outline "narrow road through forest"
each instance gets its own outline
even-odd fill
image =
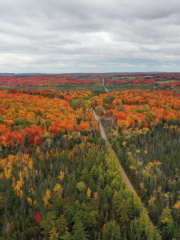
[[[123,180],[125,183],[128,189],[130,189],[134,194],[138,195],[135,189],[131,183],[122,166],[119,161],[118,159],[119,166],[120,172],[121,170]],[[111,149],[114,153],[116,156],[116,154],[112,148],[110,143],[109,142],[107,138],[106,134],[102,125],[100,121],[100,117],[98,116],[94,110],[93,111],[94,116],[96,120],[97,121],[98,121],[100,128],[101,137],[104,139],[109,148],[111,148]],[[154,225],[150,217],[149,217],[151,225],[155,226]],[[146,208],[145,205],[144,207]]]
[[[119,167],[122,174],[123,179],[128,188],[135,194],[137,195],[137,193],[130,181],[123,168],[121,164],[120,163],[119,161]],[[111,148],[112,151],[114,151],[111,147],[111,145],[108,140],[106,134],[102,125],[100,121],[100,118],[99,117],[93,109],[94,118],[95,116],[96,121],[98,121],[100,128],[100,132],[102,137],[105,141],[107,145]]]
[[[102,78],[102,82],[104,87],[105,92],[109,92],[110,91],[106,88],[104,78]]]

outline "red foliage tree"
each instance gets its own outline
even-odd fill
[[[35,216],[34,217],[36,223],[39,224],[41,219],[41,216],[39,212],[36,212]]]
[[[119,121],[120,120],[125,119],[125,114],[122,112],[120,112],[117,117]]]

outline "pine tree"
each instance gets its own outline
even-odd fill
[[[103,238],[101,239],[106,240],[119,240],[123,239],[121,238],[120,227],[114,222],[116,221],[111,221],[113,222],[108,222],[105,230],[103,234]]]
[[[72,237],[71,232],[70,234],[67,230],[63,236],[60,236],[60,239],[63,240],[72,240]]]
[[[86,231],[85,232],[84,227],[80,219],[76,219],[73,227],[73,240],[88,240],[88,235]]]

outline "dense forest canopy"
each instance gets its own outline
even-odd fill
[[[180,201],[179,182],[180,168],[179,163],[180,123],[180,96],[178,89],[180,78],[180,74],[149,73],[143,74],[95,74],[4,76],[0,76],[0,222],[0,240],[10,239],[35,240],[45,239],[84,240],[110,240],[141,240],[171,240],[180,239]],[[131,192],[124,181],[119,166],[119,160],[137,191],[137,195]],[[98,115],[109,139],[110,145],[102,139],[98,122],[94,119],[93,108]],[[105,81],[105,85],[112,92],[104,93],[102,77]]]

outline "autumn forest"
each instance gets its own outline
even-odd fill
[[[0,75],[0,240],[145,240],[180,240],[180,235],[180,102],[180,73],[129,73],[93,74],[21,75]],[[132,192],[125,180],[120,165],[134,188]],[[99,122],[95,117],[94,112],[99,118]],[[102,134],[102,127],[106,138]]]

